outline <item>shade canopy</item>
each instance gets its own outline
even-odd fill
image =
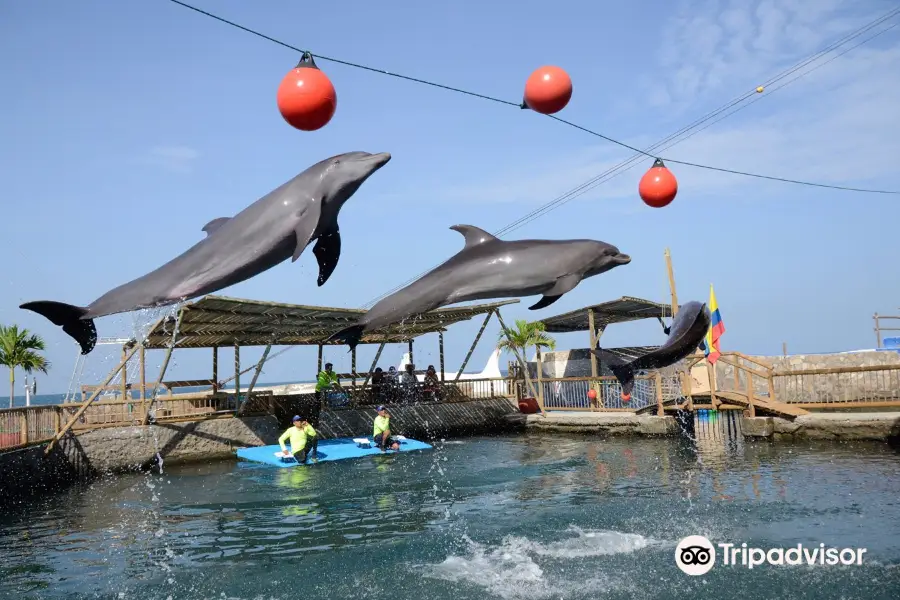
[[[298,305],[241,299],[210,295],[180,307],[181,321],[177,337],[176,348],[211,348],[217,346],[306,345],[339,345],[341,342],[325,342],[329,336],[354,323],[367,312],[367,310]],[[450,325],[492,312],[505,305],[517,303],[518,299],[486,304],[443,308],[408,318],[405,322],[366,332],[359,343],[365,344],[382,343],[401,343],[429,333],[444,331]],[[148,349],[165,348],[171,345],[176,319],[173,315],[156,321],[143,344]]]
[[[541,320],[544,324],[547,332],[564,333],[590,330],[589,311],[593,311],[595,327],[600,328],[613,324],[645,319],[650,318],[668,318],[672,317],[671,305],[659,303],[639,298],[626,296],[619,299],[586,307]]]

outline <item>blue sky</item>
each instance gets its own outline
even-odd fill
[[[444,260],[462,247],[462,238],[448,226],[465,222],[493,231],[630,156],[630,152],[539,115],[320,60],[338,90],[338,110],[331,124],[316,133],[298,132],[284,123],[275,106],[275,89],[298,55],[163,0],[77,2],[5,2],[0,5],[0,54],[4,83],[0,106],[0,187],[4,196],[4,274],[0,321],[28,327],[46,338],[53,371],[42,379],[42,392],[65,390],[76,354],[74,341],[39,316],[17,308],[24,300],[53,299],[85,306],[101,294],[164,263],[202,238],[201,226],[213,218],[234,214],[293,175],[326,156],[351,150],[390,151],[394,159],[359,190],[339,217],[344,245],[340,264],[328,284],[318,289],[312,252],[220,293],[231,296],[306,304],[356,307]],[[543,63],[563,66],[574,80],[574,98],[560,116],[634,145],[653,143],[891,8],[892,1],[860,1],[849,10],[836,0],[604,3],[582,1],[489,3],[223,1],[197,0],[196,5],[315,52],[518,101],[528,74]],[[550,308],[535,313],[526,309],[536,297],[504,310],[504,318],[548,316],[625,295],[667,300],[664,248],[671,247],[680,300],[706,300],[713,282],[727,330],[722,347],[757,354],[779,354],[784,340],[792,353],[836,351],[874,346],[872,313],[900,313],[900,280],[896,276],[898,198],[798,187],[671,165],[681,185],[676,201],[661,211],[643,207],[635,189],[650,160],[504,237],[515,238],[593,238],[611,242],[633,257],[632,264],[583,282]],[[843,185],[897,189],[896,158],[900,152],[900,34],[899,27],[665,152],[664,156],[742,170]],[[315,367],[315,349],[299,347],[265,367],[265,382],[309,378]],[[648,322],[612,327],[604,336],[608,346],[660,343],[658,324]],[[177,355],[167,378],[208,377],[209,352],[185,351]],[[458,366],[480,322],[455,325],[446,336],[448,368]],[[133,316],[119,315],[97,320],[101,337],[128,334]],[[100,348],[90,358],[83,383],[98,382],[114,357]],[[499,329],[495,321],[471,361],[471,369],[483,366]],[[418,343],[416,364],[437,363],[437,336]],[[338,370],[349,370],[349,355],[345,347],[326,350]],[[557,336],[561,348],[584,347],[586,334]],[[402,345],[384,352],[382,366],[399,362]],[[374,348],[360,350],[360,369],[372,359]],[[243,353],[248,364],[260,349]]]

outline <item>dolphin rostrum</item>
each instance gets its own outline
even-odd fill
[[[295,262],[312,240],[318,240],[313,250],[319,266],[318,286],[322,286],[334,271],[340,257],[341,241],[337,219],[341,207],[357,190],[366,179],[390,160],[390,153],[373,154],[357,151],[334,156],[318,162],[233,216],[213,219],[202,228],[207,236],[177,257],[153,271],[109,291],[84,308],[52,301],[27,302],[19,307],[41,314],[77,341],[85,355],[95,347],[97,335],[93,319],[108,315],[168,305],[214,292],[251,278],[290,258]]]
[[[516,297],[542,294],[543,298],[529,308],[535,310],[548,306],[573,289],[583,279],[606,272],[617,266],[628,264],[631,259],[609,243],[591,240],[529,240],[503,241],[473,225],[455,225],[449,228],[465,236],[465,246],[460,252],[413,283],[378,302],[353,325],[333,334],[328,340],[339,340],[355,348],[366,330],[377,329],[442,306],[471,300]]]
[[[664,327],[664,331],[668,336],[667,340],[658,348],[629,362],[624,361],[616,355],[599,348],[590,350],[609,367],[622,387],[622,400],[629,400],[633,389],[635,372],[642,370],[663,368],[674,364],[688,356],[696,350],[709,329],[711,319],[710,312],[705,304],[695,301],[690,301],[681,307],[672,323],[669,327]]]

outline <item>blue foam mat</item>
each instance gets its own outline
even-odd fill
[[[383,454],[374,444],[371,438],[367,438],[371,444],[369,447],[361,446],[355,442],[353,438],[324,439],[319,441],[316,456],[311,456],[307,464],[313,464],[312,458],[316,458],[319,462],[343,460]],[[281,449],[279,445],[258,446],[237,449],[237,456],[242,459],[250,461],[285,468],[301,466],[293,457],[283,459],[275,455],[276,451],[280,453]],[[432,445],[413,439],[407,438],[400,441],[400,451],[387,450],[384,454],[393,454],[416,450],[426,450],[433,449]]]

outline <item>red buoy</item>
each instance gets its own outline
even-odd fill
[[[571,79],[563,69],[555,66],[542,66],[531,73],[526,82],[522,108],[529,108],[537,112],[545,114],[553,114],[563,109],[568,103],[571,98],[573,90]]]
[[[595,389],[590,389],[587,394],[589,399],[593,401],[594,399],[595,401],[597,397],[597,393]]]
[[[631,395],[622,393],[620,396],[623,403],[629,403],[631,399]]]
[[[678,189],[677,180],[661,160],[657,158],[652,166],[639,181],[639,194],[646,205],[656,208],[665,207],[675,199]]]
[[[336,109],[336,92],[331,80],[316,66],[311,54],[305,52],[296,67],[286,74],[278,88],[276,97],[279,110],[286,122],[299,130],[312,131],[322,128],[332,119]]]

